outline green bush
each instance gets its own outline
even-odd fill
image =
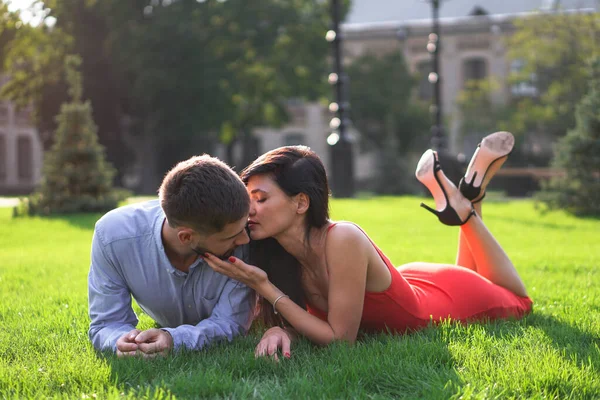
[[[576,112],[576,127],[559,140],[555,150],[555,155],[552,165],[557,168],[565,171],[565,175],[551,180],[543,186],[543,190],[539,197],[550,209],[561,208],[578,215],[600,216],[600,75],[600,57],[593,64],[595,78],[590,83],[590,90],[578,105]]]

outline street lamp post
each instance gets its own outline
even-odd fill
[[[431,148],[437,151],[440,162],[444,169],[446,175],[453,181],[458,181],[464,173],[464,167],[460,161],[450,153],[448,147],[447,136],[444,131],[441,86],[443,80],[440,63],[441,41],[441,35],[439,21],[439,12],[440,0],[430,0],[432,7],[432,31],[429,35],[428,39],[427,48],[432,58],[432,71],[428,77],[429,82],[433,85],[433,97],[431,107],[432,120],[431,133]]]
[[[340,0],[331,0],[332,29],[327,32],[326,40],[332,44],[334,67],[334,71],[328,75],[328,82],[334,87],[335,101],[330,104],[329,109],[333,116],[329,125],[331,132],[327,139],[330,149],[331,189],[335,197],[353,197],[355,192],[354,181],[354,169],[352,141],[347,131],[349,123],[348,113],[349,109],[349,102],[345,97],[345,87],[348,82],[347,76],[343,73],[342,52],[342,36],[339,28],[340,22]]]
[[[440,31],[439,24],[439,0],[431,0],[432,6],[432,33],[429,34],[427,49],[432,56],[432,71],[428,77],[429,82],[433,85],[433,100],[430,111],[431,109],[433,123],[431,129],[431,144],[433,149],[440,152],[445,151],[446,147],[442,116],[441,84],[442,80],[440,72],[440,61],[439,57],[441,49]]]

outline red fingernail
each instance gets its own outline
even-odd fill
[[[208,257],[207,258],[210,256],[209,253],[204,253],[204,257]]]
[[[232,263],[234,263],[236,260],[236,258],[232,256],[227,259]]]
[[[290,357],[291,359],[291,356],[289,352],[285,352],[287,353],[284,353],[284,356],[289,359]]]

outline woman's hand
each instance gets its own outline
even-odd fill
[[[275,361],[279,361],[278,355],[278,351],[281,350],[281,352],[285,358],[291,358],[291,352],[290,350],[292,341],[295,336],[289,330],[281,328],[277,326],[269,329],[265,332],[262,338],[256,347],[255,352],[255,358],[262,357],[271,356]]]
[[[209,253],[204,255],[204,259],[213,270],[245,284],[256,291],[260,293],[259,287],[269,281],[266,272],[255,266],[244,263],[243,261],[235,257],[229,257],[228,261],[224,261]]]

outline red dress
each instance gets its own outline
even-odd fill
[[[389,269],[392,279],[390,287],[382,292],[366,292],[360,328],[364,331],[373,332],[389,330],[399,332],[418,329],[426,326],[431,322],[435,323],[449,318],[463,322],[489,319],[508,318],[519,318],[530,312],[533,302],[529,297],[521,297],[504,288],[493,283],[470,269],[458,266],[433,265],[429,266],[407,266],[396,269],[379,248],[371,241],[378,253]],[[328,319],[326,314],[307,303],[308,312],[324,320]],[[332,224],[329,229],[336,225]]]

